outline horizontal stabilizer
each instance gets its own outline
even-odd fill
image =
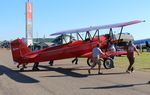
[[[33,55],[29,55],[25,56],[25,58],[30,59],[34,58],[39,54],[31,54]]]

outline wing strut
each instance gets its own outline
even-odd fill
[[[72,40],[72,33],[70,33],[70,43]]]
[[[96,34],[99,30],[97,29],[93,36],[93,38],[94,38]]]
[[[90,35],[89,31],[87,31],[85,36],[85,40],[89,38],[91,38],[91,33]]]
[[[118,44],[120,41],[121,36],[123,28],[124,27],[121,27],[120,34],[119,33]]]
[[[100,41],[99,29],[98,32],[98,40]]]
[[[93,40],[96,35],[97,32],[98,34],[98,40],[100,41],[99,29],[96,29],[96,31],[93,36],[92,38]]]
[[[82,36],[77,32],[77,35],[83,40]]]

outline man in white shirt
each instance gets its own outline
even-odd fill
[[[111,42],[108,44],[108,51],[111,53],[115,53],[116,51],[115,45]],[[115,56],[111,56],[112,60],[114,61]],[[113,65],[112,63],[111,68],[114,68],[114,64]],[[114,62],[113,61],[113,63],[114,63]]]
[[[103,74],[101,73],[100,72],[101,62],[100,61],[100,57],[101,53],[103,56],[104,54],[99,47],[101,46],[99,45],[98,43],[96,47],[92,49],[92,59],[93,63],[91,67],[88,71],[89,75],[91,72],[90,70],[94,68],[93,67],[96,65],[94,64],[98,64],[98,74]]]

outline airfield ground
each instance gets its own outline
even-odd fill
[[[71,59],[70,59],[55,61],[53,66],[52,67],[48,65],[48,62],[43,63],[40,63],[40,67],[41,71],[34,72],[32,71],[31,70],[33,64],[29,64],[28,68],[24,72],[20,72],[13,63],[11,56],[11,52],[9,50],[1,49],[0,50],[0,95],[150,95],[150,84],[148,84],[148,81],[150,81],[150,72],[148,71],[135,71],[134,73],[130,74],[125,73],[125,68],[119,68],[119,65],[116,65],[116,68],[107,70],[106,69],[102,69],[103,75],[97,75],[97,69],[93,70],[91,75],[88,75],[87,69],[89,68],[86,63],[86,61],[80,61],[78,65],[75,65],[71,63]]]

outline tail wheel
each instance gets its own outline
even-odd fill
[[[105,69],[111,69],[114,63],[113,59],[111,58],[106,58],[108,59],[104,59],[103,66],[104,64]]]
[[[93,62],[91,58],[88,58],[87,61],[88,66],[92,67],[90,66],[96,67],[94,66],[96,66],[96,64],[93,66]]]
[[[21,72],[24,71],[24,68],[21,68],[20,70]]]

